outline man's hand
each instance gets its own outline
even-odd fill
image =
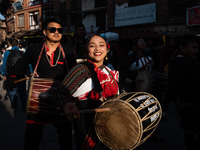
[[[73,102],[70,102],[66,104],[65,105],[63,108],[65,114],[69,120],[71,120],[76,117],[79,119],[80,119],[80,115],[79,111],[77,107]]]

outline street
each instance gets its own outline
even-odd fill
[[[26,125],[25,122],[26,118],[26,114],[21,112],[20,105],[20,101],[18,101],[18,106],[15,110],[10,107],[10,101],[9,99],[5,100],[4,97],[6,93],[2,88],[2,98],[0,101],[0,150],[23,150],[24,138],[25,129]],[[157,129],[156,128],[155,136],[151,136],[146,142],[141,145],[142,149],[143,150],[186,150],[184,141],[183,136],[183,132],[179,127],[179,120],[178,115],[175,109],[175,104],[171,102],[169,106],[169,109],[168,116],[166,120],[161,120]],[[53,126],[49,125],[46,125],[44,129],[44,136],[42,141],[40,145],[40,149],[38,150],[59,150],[58,139],[57,135],[56,130]],[[2,86],[2,82],[1,80],[1,84]]]

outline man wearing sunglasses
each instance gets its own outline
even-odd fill
[[[32,45],[27,49],[23,56],[16,64],[13,68],[8,78],[11,87],[13,85],[15,80],[17,79],[14,77],[23,72],[26,65],[31,64],[34,71],[33,76],[35,79],[40,78],[44,80],[46,78],[51,79],[62,82],[62,81],[69,70],[76,64],[76,60],[74,55],[73,48],[60,42],[62,37],[62,33],[63,31],[61,21],[58,17],[51,17],[47,18],[43,28],[43,34],[45,35],[46,39],[40,43]],[[58,139],[61,150],[71,149],[71,123],[67,120],[66,116],[59,113],[53,114],[49,109],[45,110],[45,114],[34,113],[30,112],[31,104],[28,100],[28,111],[26,123],[25,146],[24,150],[38,150],[41,141],[43,136],[43,129],[46,124],[52,124],[56,127],[58,135]],[[58,105],[57,97],[51,97],[51,106],[57,108]],[[42,94],[37,97],[39,105],[40,103]],[[44,85],[40,88],[44,89],[47,85]],[[62,111],[60,106],[58,109]],[[42,108],[38,107],[39,111]],[[50,100],[48,98],[47,104]],[[44,92],[44,98],[46,95]]]

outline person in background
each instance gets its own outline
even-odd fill
[[[8,73],[9,73],[11,72],[8,72],[12,70],[8,68],[7,65],[7,60],[10,53],[10,51],[15,50],[19,50],[18,43],[17,39],[12,39],[12,40],[7,43],[9,43],[9,47],[6,50],[4,54],[3,60],[2,71],[3,78],[5,82],[5,87],[9,97],[11,104],[11,108],[13,108],[17,107],[17,100],[18,98],[17,93],[17,89],[16,85],[11,88],[7,86],[7,77]],[[25,104],[24,97],[23,95],[21,100],[24,102],[22,102],[25,107]]]
[[[84,56],[84,48],[86,40],[85,38],[86,36],[86,30],[84,24],[78,24],[75,26],[75,30],[74,35],[71,41],[71,44],[73,48],[76,59],[85,59]]]
[[[186,35],[180,39],[179,45],[179,49],[176,57],[170,61],[168,70],[169,86],[170,99],[174,99],[176,101],[177,105],[177,110],[180,117],[180,126],[184,131],[184,135],[186,143],[187,149],[188,150],[200,149],[200,144],[199,146],[200,138],[200,126],[199,115],[200,99],[199,94],[200,74],[200,61],[196,59],[199,57],[199,52],[200,46],[196,37],[190,35]]]
[[[138,76],[138,72],[143,70],[150,71],[151,69],[151,65],[152,59],[150,56],[146,56],[144,52],[146,47],[146,44],[144,39],[142,38],[138,38],[133,41],[133,47],[131,51],[129,52],[127,57],[119,64],[120,80],[120,84],[125,90],[126,91],[135,91],[139,90],[136,87],[136,77]]]
[[[73,114],[78,116],[79,119],[74,119],[75,135],[77,150],[84,149],[99,149],[103,150],[108,148],[99,141],[96,136],[95,132],[89,132],[89,130],[94,129],[94,125],[90,128],[94,119],[94,114],[79,114],[79,110],[88,109],[98,108],[102,103],[102,102],[119,94],[118,81],[118,71],[111,69],[104,65],[104,61],[107,54],[108,50],[107,44],[104,38],[98,35],[93,35],[87,39],[85,48],[85,52],[87,57],[87,62],[82,63],[77,65],[67,74],[60,87],[59,90],[60,95],[65,95],[66,99],[63,103],[64,111],[69,120]],[[91,135],[91,140],[86,140],[87,134]],[[68,93],[67,95],[64,93]]]
[[[23,46],[23,42],[21,42],[23,41],[19,42],[19,50],[25,53],[26,50]]]
[[[59,17],[53,16],[49,16],[43,24],[43,33],[46,38],[46,40],[36,44],[29,46],[24,54],[21,59],[19,59],[13,68],[8,77],[9,83],[11,87],[16,80],[16,76],[23,73],[26,66],[30,63],[34,71],[33,78],[39,78],[45,81],[46,78],[59,81],[60,83],[64,79],[65,75],[76,63],[75,57],[71,46],[62,44],[60,42],[62,38],[62,33],[63,29],[62,26],[62,22]],[[46,124],[51,124],[57,129],[59,145],[61,150],[72,149],[72,139],[71,122],[69,122],[64,114],[57,113],[53,114],[51,110],[47,109],[45,114],[33,113],[29,111],[31,107],[35,107],[30,104],[27,109],[28,112],[26,122],[25,140],[24,144],[24,150],[39,150],[39,146],[42,140],[43,136],[43,130]],[[57,101],[59,101],[57,97],[56,98],[44,93],[44,98],[44,100],[46,95],[48,100],[45,104],[48,108],[50,102],[50,106],[57,108]],[[39,94],[38,97],[38,104],[43,103],[43,99],[40,98],[43,94]],[[52,100],[53,98],[53,104],[51,104]],[[38,83],[34,83],[37,85]]]
[[[3,44],[2,44],[0,48],[1,48],[0,53],[0,83],[3,79],[2,74],[2,70],[3,58],[5,50],[6,50]],[[2,99],[2,95],[1,92],[2,86],[0,86],[0,99]]]
[[[2,45],[2,50],[1,51],[2,55],[2,59],[0,64],[0,68],[2,79],[3,77],[2,68],[3,66],[3,62],[4,54],[6,50],[7,42],[3,42]],[[4,96],[4,100],[8,100],[9,94],[8,96],[7,90],[6,93]],[[6,89],[5,86],[5,80],[1,80],[3,81],[2,86],[5,91]]]
[[[12,43],[11,45],[12,39],[10,39],[9,41],[8,39],[6,46],[5,45],[6,49],[7,50],[11,50],[12,48]]]

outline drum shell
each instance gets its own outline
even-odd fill
[[[95,130],[98,137],[105,145],[111,149],[133,149],[135,148],[144,142],[149,138],[156,128],[161,118],[161,107],[159,103],[156,98],[151,95],[147,93],[141,92],[132,92],[128,93],[124,93],[115,98],[104,103],[99,107],[102,108],[108,107],[112,110],[110,112],[100,113],[95,114]],[[142,95],[145,100],[147,101],[138,100]]]
[[[61,109],[59,101],[57,97],[57,86],[58,88],[60,84],[61,83],[52,79],[44,78],[31,78],[30,82],[28,99],[27,108],[27,113],[30,114],[35,114],[43,116],[48,116],[57,115],[60,113]]]

